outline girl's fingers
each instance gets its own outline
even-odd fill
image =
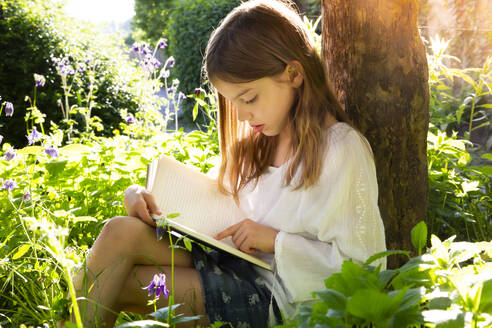
[[[141,220],[150,225],[155,226],[155,224],[151,217],[146,205],[145,204],[143,205],[138,206],[137,211],[138,216]]]
[[[214,238],[219,239],[219,240],[234,234],[235,233],[237,229],[239,229],[241,222],[231,226],[230,227],[214,236]]]
[[[243,231],[238,231],[233,237],[233,241],[236,246],[241,250],[244,251],[246,245],[244,245],[246,240],[247,240],[248,234]]]
[[[153,195],[146,191],[144,192],[142,192],[142,194],[147,206],[150,213],[161,214],[163,213],[159,210],[159,209],[155,201],[155,199]]]
[[[247,236],[246,237],[241,243],[239,247],[240,250],[246,253],[251,254],[255,252],[255,249],[252,247],[251,242],[251,238]]]

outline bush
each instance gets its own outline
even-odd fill
[[[175,0],[135,0],[134,11],[135,9],[135,15],[132,21],[133,33],[136,36],[140,36],[141,41],[146,41],[151,43],[155,43],[166,36],[166,32],[169,13],[174,5]]]
[[[32,97],[34,85],[33,74],[37,73],[46,77],[46,84],[38,90],[36,107],[46,114],[45,123],[48,129],[50,120],[57,124],[70,124],[69,122],[61,123],[63,116],[58,100],[65,104],[62,79],[57,68],[57,63],[52,59],[64,59],[66,64],[74,68],[73,74],[67,74],[67,92],[71,108],[74,104],[77,108],[87,107],[91,101],[92,113],[101,119],[98,125],[99,135],[110,136],[123,120],[120,115],[121,111],[132,113],[149,107],[151,104],[141,72],[131,64],[120,48],[121,44],[87,26],[81,25],[68,18],[64,17],[60,6],[54,6],[53,1],[37,0],[0,0],[0,44],[3,50],[0,65],[0,93],[2,100],[12,102],[15,110],[8,123],[0,122],[0,135],[4,136],[4,140],[18,148],[26,144],[25,129],[24,108],[32,106],[25,101],[27,95]],[[76,121],[74,128],[83,130],[85,123],[82,115],[73,113]],[[68,109],[64,107],[65,117]]]
[[[205,173],[218,163],[218,142],[209,135],[196,131],[186,134],[179,130],[173,134],[162,133],[145,140],[121,135],[110,138],[100,137],[81,143],[78,139],[72,144],[58,148],[58,156],[52,157],[44,151],[46,145],[52,144],[52,140],[43,140],[44,146],[29,146],[16,150],[15,156],[9,160],[5,155],[7,147],[3,145],[0,153],[0,326],[19,327],[23,323],[29,326],[55,327],[69,301],[65,299],[69,277],[66,273],[81,267],[87,250],[91,247],[106,220],[112,217],[124,214],[123,191],[132,184],[145,185],[146,166],[150,161],[166,154]],[[10,191],[3,187],[8,180],[16,183]]]
[[[438,328],[451,327],[490,327],[492,323],[492,264],[491,260],[492,242],[469,243],[465,242],[454,242],[454,237],[442,241],[436,236],[432,234],[430,247],[425,254],[412,258],[403,266],[395,270],[384,270],[369,264],[382,255],[399,254],[403,251],[389,251],[373,257],[363,265],[348,261],[344,262],[340,273],[332,274],[325,282],[326,289],[312,292],[315,301],[299,307],[299,314],[281,327],[352,327],[356,328],[369,327],[434,327]],[[421,230],[419,236],[425,242],[427,238],[426,233]]]
[[[213,29],[218,26],[220,21],[235,7],[241,2],[238,0],[231,1],[227,0],[183,0],[170,15],[169,30],[169,50],[176,59],[176,65],[174,73],[176,77],[180,82],[180,88],[186,94],[191,94],[195,89],[201,85],[200,76],[204,52],[210,35]],[[192,122],[191,113],[193,104],[191,101],[186,103],[184,109],[185,115],[184,120],[188,122]]]

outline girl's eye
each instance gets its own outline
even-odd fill
[[[254,102],[257,98],[257,96],[254,97],[254,98],[250,100],[245,102],[246,104],[250,104]]]

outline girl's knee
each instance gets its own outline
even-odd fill
[[[133,249],[139,242],[139,240],[142,236],[150,227],[138,218],[129,216],[117,216],[107,221],[104,226],[98,238],[107,242],[113,247],[129,249]]]

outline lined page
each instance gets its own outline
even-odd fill
[[[232,197],[221,194],[218,190],[217,181],[200,172],[194,170],[174,159],[166,156],[158,160],[154,182],[147,185],[152,186],[151,191],[155,198],[157,203],[163,214],[180,213],[180,216],[173,219],[175,221],[207,235],[212,236],[232,225],[246,218],[246,214],[241,209],[237,207]]]

